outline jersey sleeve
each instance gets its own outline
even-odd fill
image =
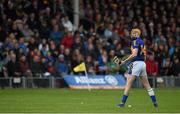
[[[132,47],[133,49],[138,48],[138,44],[139,45],[137,40],[134,40],[132,43]]]

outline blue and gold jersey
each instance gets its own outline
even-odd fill
[[[131,49],[138,49],[138,53],[136,57],[134,57],[132,61],[134,62],[135,61],[144,61],[145,59],[146,53],[146,49],[144,43],[144,42],[140,37],[132,41],[132,44]]]

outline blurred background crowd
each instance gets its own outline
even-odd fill
[[[0,5],[0,71],[2,75],[11,77],[12,76],[18,77],[23,76],[40,76],[49,73],[54,76],[61,76],[74,73],[72,69],[83,61],[85,61],[87,69],[89,74],[111,74],[124,73],[127,67],[122,67],[119,69],[117,65],[111,61],[115,55],[122,57],[130,53],[131,38],[129,34],[131,29],[136,27],[140,28],[142,32],[141,36],[145,42],[146,46],[148,50],[146,63],[148,75],[153,76],[180,76],[180,65],[179,61],[180,55],[180,0],[80,0],[80,13],[79,11],[80,19],[80,24],[78,28],[75,28],[73,22],[73,0],[1,0]]]

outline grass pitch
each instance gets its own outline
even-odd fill
[[[158,108],[154,108],[149,97],[144,89],[132,89],[125,108],[117,108],[116,106],[120,101],[121,96],[124,90],[93,90],[89,93],[88,90],[82,90],[60,89],[6,89],[4,90],[0,90],[0,113],[10,112],[25,113],[23,112],[33,113],[37,112],[48,113],[46,112],[53,113],[57,112],[62,113],[70,113],[72,112],[81,113],[126,113],[124,112],[132,113],[130,112],[137,113],[141,112],[148,113],[163,113],[167,112],[172,113],[176,113],[180,112],[180,89],[156,89],[156,93],[159,106]],[[133,107],[128,107],[129,104]]]

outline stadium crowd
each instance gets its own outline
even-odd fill
[[[47,72],[54,76],[62,76],[66,74],[72,74],[74,67],[84,61],[85,61],[87,69],[89,74],[110,74],[122,73],[126,70],[125,66],[118,70],[118,66],[112,62],[112,58],[116,55],[122,57],[130,52],[129,48],[131,40],[129,34],[130,30],[137,27],[141,29],[142,33],[142,38],[144,39],[148,52],[146,61],[148,74],[152,76],[180,76],[180,65],[179,61],[180,55],[180,1],[178,0],[80,0],[80,25],[76,30],[72,22],[73,18],[72,0],[56,0],[55,5],[52,1],[46,0],[1,0],[0,5],[0,54],[0,68],[1,76],[19,77],[22,76],[39,76]]]

